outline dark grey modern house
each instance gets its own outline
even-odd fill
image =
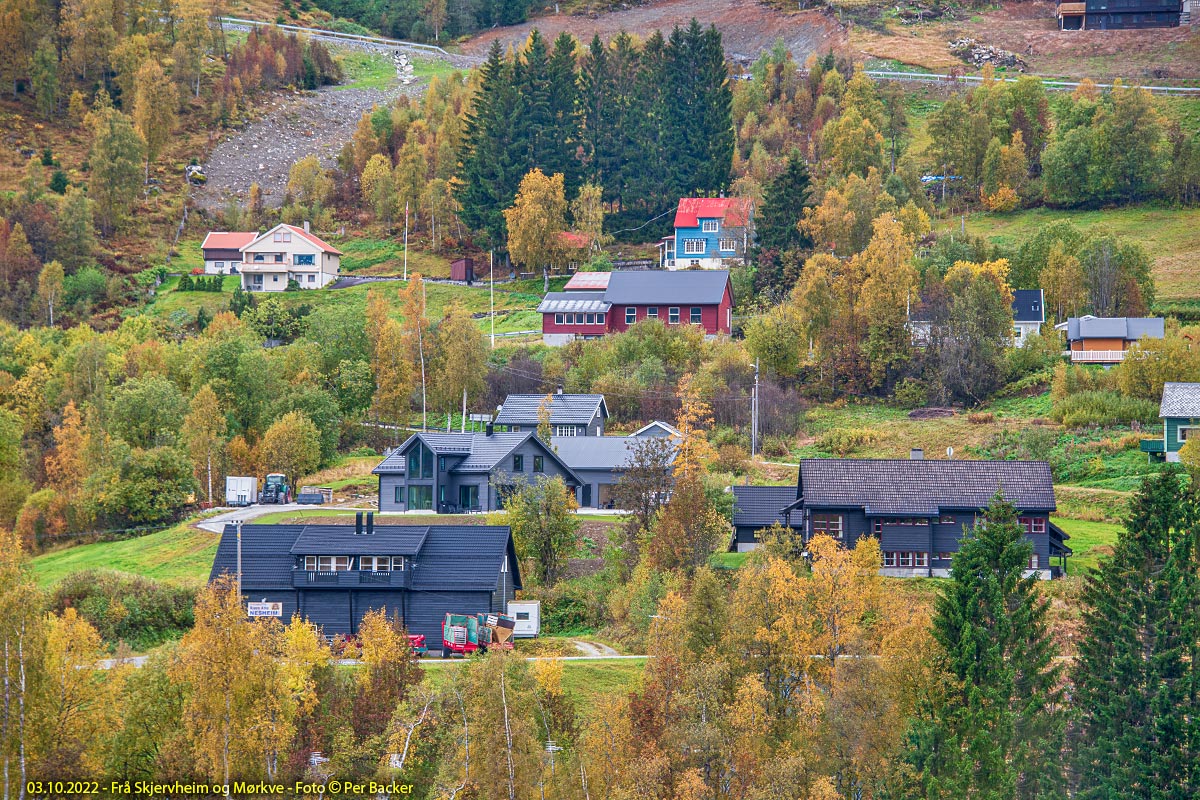
[[[535,481],[542,477],[560,476],[574,492],[580,508],[615,508],[614,489],[631,458],[633,446],[659,428],[635,436],[552,436],[549,445],[538,439],[535,432],[496,432],[491,424],[486,432],[462,433],[417,433],[390,454],[373,471],[379,482],[379,510],[387,512],[434,511],[441,513],[485,512],[503,509],[504,495],[519,483]]]
[[[805,540],[819,533],[830,535],[851,548],[861,536],[878,537],[883,555],[882,574],[893,577],[948,576],[952,557],[965,531],[971,528],[998,491],[1017,508],[1019,518],[1034,549],[1028,570],[1045,580],[1061,575],[1071,551],[1064,541],[1070,537],[1048,519],[1057,508],[1050,469],[1046,462],[925,460],[915,451],[913,460],[805,459],[800,464],[797,488],[788,490],[790,500],[774,509],[785,497],[780,487],[735,487],[734,549],[742,551],[757,547],[757,531],[777,521],[802,532]]]
[[[539,424],[539,411],[544,403],[549,404],[551,435],[558,437],[583,436],[600,436],[604,434],[605,423],[609,415],[603,394],[565,394],[561,391],[550,395],[523,395],[509,394],[500,407],[493,421],[496,430],[516,432],[536,431]]]
[[[248,601],[278,603],[281,621],[285,623],[298,613],[320,627],[326,636],[355,633],[365,612],[379,608],[402,619],[411,634],[424,634],[433,648],[440,639],[441,621],[446,613],[502,612],[522,584],[511,532],[507,526],[416,526],[374,525],[370,513],[364,521],[360,514],[355,525],[243,525],[241,536],[241,591]],[[210,579],[238,572],[237,526],[226,525],[215,557]]]

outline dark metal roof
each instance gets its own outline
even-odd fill
[[[375,525],[372,533],[355,534],[355,526],[341,525],[309,525],[304,527],[291,549],[292,555],[396,555],[413,556],[419,552],[430,531],[429,526],[413,526]]]
[[[605,300],[604,294],[598,291],[577,291],[573,292],[554,292],[546,294],[536,310],[541,313],[582,312],[607,312],[611,307],[611,303]]]
[[[771,527],[775,522],[784,523],[782,509],[796,500],[797,492],[795,486],[734,486],[732,490],[734,499],[733,526],[738,527],[750,527],[756,529]],[[798,514],[795,521],[799,521]]]
[[[598,469],[617,470],[624,469],[630,460],[632,447],[640,441],[640,437],[603,436],[573,437],[551,437],[551,444],[560,459],[572,469]]]
[[[612,304],[635,305],[657,304],[664,305],[719,304],[729,283],[729,272],[725,270],[683,270],[679,271],[645,270],[641,271],[618,271],[613,273],[604,296],[605,301]]]
[[[494,419],[495,424],[508,425],[529,425],[536,426],[540,421],[538,415],[542,402],[547,402],[550,409],[550,423],[588,425],[598,415],[606,419],[609,415],[603,394],[557,394],[545,395],[523,394],[509,394]]]
[[[1168,382],[1164,384],[1160,409],[1160,417],[1176,417],[1193,418],[1200,417],[1200,383]]]
[[[1013,292],[1014,296],[1012,306],[1014,322],[1045,322],[1043,289],[1020,289]]]
[[[405,474],[404,456],[416,441],[423,441],[435,454],[466,457],[450,466],[449,471],[455,474],[489,472],[498,466],[511,453],[528,440],[533,439],[536,446],[574,477],[569,466],[536,437],[535,431],[523,432],[495,432],[490,435],[483,432],[451,433],[435,433],[423,432],[415,434],[372,470],[372,474]]]
[[[248,523],[242,527],[242,586],[248,592],[272,589],[292,589],[297,555],[407,555],[414,560],[413,589],[419,591],[492,591],[497,587],[506,553],[514,587],[520,589],[522,585],[510,528],[506,526],[375,526],[376,534],[355,535],[353,526],[254,525]],[[236,525],[226,525],[214,560],[210,580],[224,573],[234,574],[237,568],[237,542]],[[336,543],[325,548],[320,539]],[[304,549],[310,546],[324,548],[316,551]]]
[[[870,515],[935,515],[944,509],[985,509],[998,490],[1021,511],[1054,511],[1056,504],[1049,465],[1042,461],[994,461],[806,459],[800,463],[798,497],[805,508],[830,508],[861,507]]]
[[[1085,315],[1086,316],[1069,318],[1065,324],[1068,342],[1089,338],[1119,338],[1129,341],[1135,341],[1144,336],[1152,338],[1165,338],[1165,323],[1163,318],[1136,318],[1118,317],[1108,318]],[[1062,328],[1063,324],[1059,324],[1058,328]]]

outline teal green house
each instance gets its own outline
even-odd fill
[[[1144,439],[1141,443],[1141,450],[1149,454],[1150,460],[1157,461],[1178,462],[1180,450],[1189,437],[1194,436],[1200,437],[1200,383],[1169,382],[1164,385],[1160,410],[1160,416],[1165,424],[1162,438]]]

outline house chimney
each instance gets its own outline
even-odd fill
[[[366,529],[365,533],[368,535],[374,535],[374,512],[367,512],[366,517]]]
[[[487,437],[491,437],[494,432],[494,423],[490,421],[486,423],[485,434]]]
[[[924,453],[922,448],[914,448],[910,450],[910,460],[924,460]]]
[[[556,394],[561,395],[563,394],[564,388],[562,384],[561,383],[557,385],[556,390]]]
[[[361,535],[363,531],[363,512],[360,511],[355,513],[355,535]]]
[[[310,222],[306,219],[303,223],[303,229],[305,233],[310,233]]]

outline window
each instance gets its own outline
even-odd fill
[[[913,554],[914,556],[914,567],[928,567],[929,563],[928,559],[930,555],[926,552],[917,552]]]
[[[913,567],[913,559],[914,553],[910,552],[902,552],[898,554],[899,558],[899,567]]]
[[[1039,570],[1039,557],[1037,553],[1033,553],[1030,559],[1029,568],[1032,570]]]
[[[606,321],[606,313],[598,313],[596,316],[596,323],[600,325],[604,325]]]
[[[691,324],[702,324],[702,308],[698,306],[692,306],[690,309],[690,320]]]
[[[274,261],[277,263],[284,263],[284,253],[275,253],[274,256]]]
[[[380,572],[385,572],[393,569],[393,558],[389,556],[362,556],[360,559],[360,569],[365,571]],[[400,558],[401,564],[404,559]]]
[[[702,232],[709,233],[714,233],[718,231],[718,221],[714,219],[710,220],[703,220],[701,228]]]
[[[679,307],[669,307],[668,316],[668,320],[669,324],[679,324],[680,320],[680,311]]]
[[[686,239],[684,242],[684,251],[685,255],[690,255],[703,254],[705,251],[705,240],[701,239]]]
[[[459,502],[460,510],[478,509],[479,505],[479,486],[474,484],[459,486]]]
[[[442,456],[438,456],[438,472],[446,472],[446,457]]]
[[[577,313],[575,316],[575,324],[581,325],[585,323],[585,318],[586,320],[585,314],[581,313]]]
[[[404,503],[403,495],[403,486],[398,485],[394,487],[394,502],[399,505]]]
[[[929,553],[925,552],[883,552],[883,567],[916,568],[924,568],[929,566]]]
[[[327,572],[346,571],[350,569],[351,558],[348,556],[305,556],[305,571],[312,571]]]
[[[253,253],[253,261],[256,262],[260,262],[260,263],[265,261],[265,254],[259,253]]]
[[[313,274],[308,274],[307,279],[309,283],[314,283],[315,281],[315,275]]]
[[[938,524],[954,524],[955,522],[954,515],[944,514],[939,517]]]
[[[432,510],[433,504],[433,494],[431,486],[416,486],[410,485],[408,488],[408,510]]]
[[[654,319],[658,318],[658,306],[649,306],[647,309],[647,318]]]
[[[564,325],[564,314],[560,313],[555,313],[554,318],[555,324],[560,325]]]
[[[882,553],[883,567],[897,567],[897,558],[898,554],[895,552],[886,552]]]
[[[813,535],[824,534],[837,539],[843,539],[843,523],[841,514],[818,514],[812,515],[812,529]]]
[[[1021,517],[1019,521],[1024,528],[1027,534],[1044,534],[1046,531],[1046,522],[1045,518],[1035,517]]]
[[[721,238],[719,244],[720,250],[724,252],[732,252],[736,251],[737,244],[737,240],[732,238]]]
[[[937,554],[937,559],[945,561],[952,561],[954,554],[953,552],[942,552]]]
[[[519,454],[513,456],[512,462],[512,466],[513,472],[523,472],[523,455]]]
[[[420,469],[420,449],[419,446],[409,452],[408,457],[407,472],[410,476],[415,477],[419,475]]]
[[[577,435],[577,427],[574,425],[559,425],[555,427],[555,436],[568,436],[573,437]]]
[[[634,324],[636,321],[636,307],[626,307],[625,312],[625,324],[630,325]]]
[[[518,621],[528,621],[530,618],[530,612],[525,612],[517,611],[514,618]]]
[[[1200,428],[1180,426],[1177,430],[1177,438],[1180,443],[1186,442],[1190,436],[1194,434],[1195,431],[1200,430]]]
[[[405,568],[405,560],[403,556],[392,556],[391,569],[394,571],[403,571]]]
[[[544,456],[538,455],[533,456],[533,473],[544,473]]]
[[[589,312],[586,316],[586,324],[591,325],[595,324],[595,314]]]
[[[290,231],[277,231],[274,233],[273,240],[276,242],[291,242],[291,235]]]
[[[315,262],[313,254],[297,254],[293,256],[293,261],[294,265],[303,266],[313,266]]]
[[[279,276],[277,275],[272,275],[272,281],[273,283],[278,282]]]
[[[220,261],[216,261],[215,263],[214,261],[214,267],[218,270],[223,270],[224,268],[224,262]]]

